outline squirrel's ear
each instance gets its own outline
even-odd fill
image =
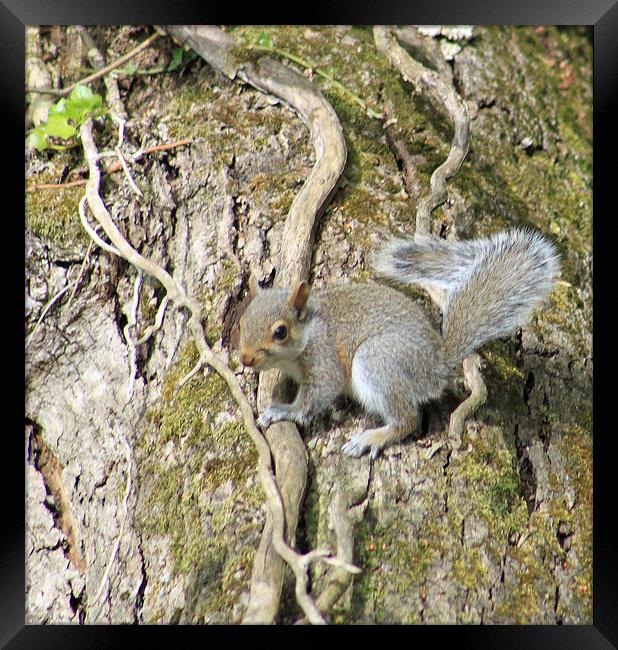
[[[302,319],[304,309],[309,296],[310,289],[308,283],[302,280],[292,291],[288,300],[288,305],[296,310],[297,316]]]
[[[254,298],[260,290],[257,280],[257,278],[253,272],[250,275],[248,282],[251,297]]]

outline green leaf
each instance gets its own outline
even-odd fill
[[[168,71],[172,71],[178,68],[182,61],[184,49],[181,47],[174,49],[172,55],[172,60],[169,65],[167,69]]]
[[[47,136],[43,128],[37,126],[28,136],[25,144],[29,147],[34,147],[37,151],[42,152],[48,147]]]
[[[69,138],[75,135],[77,131],[75,127],[69,124],[68,125],[67,117],[60,114],[52,114],[48,119],[47,123],[44,128],[45,132],[50,136],[59,137],[65,139]]]
[[[78,85],[71,93],[65,104],[65,110],[67,117],[73,121],[77,125],[84,121],[87,115],[91,114],[102,105],[102,97],[94,93],[87,86]]]
[[[270,49],[272,49],[274,45],[272,40],[263,32],[260,32],[257,38],[256,43],[258,46]]]
[[[65,100],[66,99],[62,98],[50,107],[48,112],[48,116],[56,114],[65,114],[66,110],[65,104]]]
[[[91,89],[87,86],[81,85],[77,85],[73,90],[69,96],[70,101],[76,104],[90,105],[98,101],[100,104],[101,98],[98,94],[93,93]]]

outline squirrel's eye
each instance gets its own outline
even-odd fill
[[[287,334],[287,327],[284,325],[280,325],[274,330],[273,334],[273,338],[275,339],[282,340],[286,338]]]

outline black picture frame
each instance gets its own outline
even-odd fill
[[[616,167],[616,83],[618,64],[618,7],[614,0],[520,0],[516,2],[492,2],[444,0],[425,2],[394,0],[348,3],[320,2],[309,5],[306,15],[291,15],[284,7],[256,5],[249,7],[212,2],[113,0],[97,3],[73,0],[0,0],[0,77],[3,121],[5,233],[10,239],[5,249],[5,274],[10,290],[5,295],[7,340],[22,340],[16,323],[23,308],[22,278],[13,270],[20,265],[24,229],[23,214],[25,182],[23,171],[24,135],[22,129],[24,110],[25,25],[34,24],[164,24],[179,23],[396,24],[444,24],[593,25],[594,41],[594,345],[601,352],[594,371],[594,461],[593,626],[416,626],[412,628],[363,629],[362,634],[404,634],[406,643],[453,641],[460,648],[559,648],[604,649],[618,646],[618,545],[613,523],[616,509],[614,495],[615,436],[610,425],[610,400],[603,394],[605,385],[611,390],[613,359],[609,328],[615,321],[610,312],[616,272],[609,264],[612,246],[615,250],[615,207],[611,199]],[[259,630],[236,627],[217,628],[153,626],[25,626],[24,499],[24,440],[19,416],[20,384],[11,380],[17,393],[15,400],[7,400],[5,434],[2,440],[7,461],[2,474],[5,520],[0,537],[0,646],[11,648],[54,648],[119,647],[145,641],[154,633],[158,642],[201,640],[213,643],[212,633],[225,634],[227,642],[236,635],[275,634],[287,639],[297,628],[263,628]],[[8,358],[7,377],[22,377],[21,355],[16,351],[15,360]],[[353,630],[329,627],[328,636],[336,643],[339,634],[349,634]],[[305,628],[304,635],[320,634]],[[8,207],[14,197],[15,209]]]

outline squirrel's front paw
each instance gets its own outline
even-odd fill
[[[266,408],[256,421],[256,424],[261,428],[265,429],[277,422],[288,419],[290,415],[289,409],[282,405],[275,404]]]

